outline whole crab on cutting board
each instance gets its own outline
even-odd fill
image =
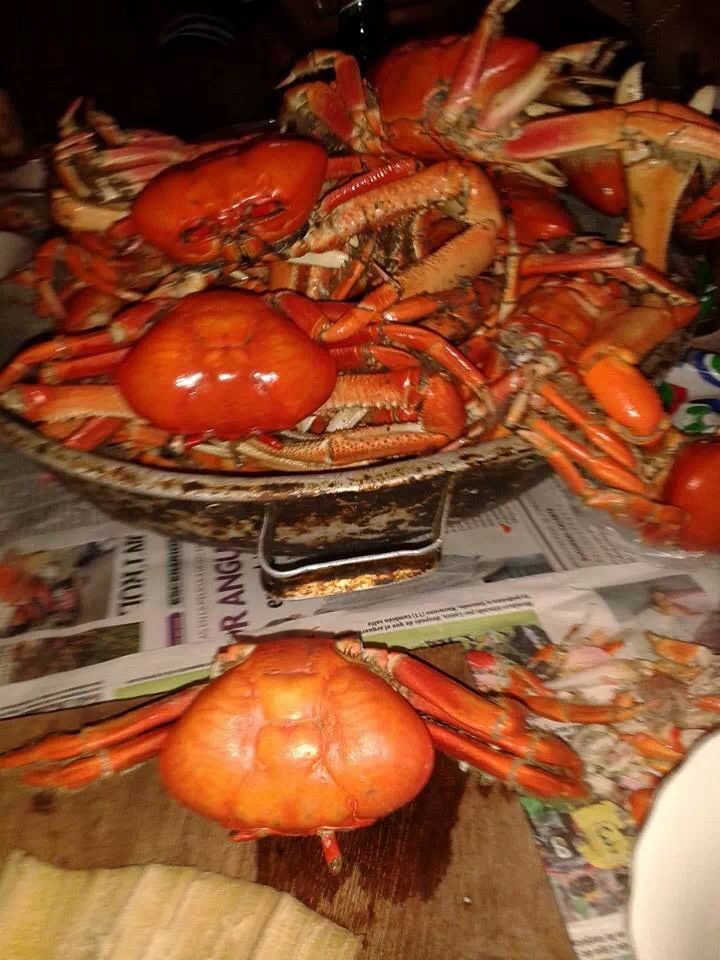
[[[489,942],[498,960],[514,960],[529,953],[537,960],[573,960],[574,956],[523,811],[504,787],[481,785],[454,762],[439,753],[432,778],[414,801],[367,828],[343,833],[341,841],[347,867],[338,875],[321,868],[315,837],[270,836],[258,842],[230,843],[220,825],[181,806],[162,787],[154,761],[93,784],[81,792],[29,790],[15,777],[4,775],[0,795],[0,859],[19,846],[47,862],[71,868],[112,867],[153,862],[192,866],[265,884],[286,892],[362,938],[362,960],[393,960],[410,955],[416,960],[461,960],[487,952]],[[0,721],[0,751],[7,751],[52,733],[66,733],[117,715],[139,701],[99,704]],[[418,657],[469,682],[461,646],[454,644],[417,651]]]
[[[216,677],[207,684],[193,685],[136,711],[78,733],[54,737],[0,757],[0,770],[51,764],[23,774],[28,785],[75,789],[159,755],[161,777],[171,796],[200,814],[220,822],[235,841],[253,840],[272,835],[317,835],[332,873],[343,865],[335,831],[366,827],[412,800],[424,788],[432,772],[436,748],[534,795],[578,800],[587,797],[578,757],[557,737],[526,733],[521,703],[507,696],[489,700],[406,653],[362,645],[356,636],[327,637],[310,634],[229,645],[216,656]]]

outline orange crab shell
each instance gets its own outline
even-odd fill
[[[224,439],[238,439],[255,432],[291,428],[327,400],[336,382],[336,369],[330,353],[292,322],[255,295],[231,291],[214,291],[191,295],[176,303],[132,349],[116,371],[116,381],[129,406],[151,423],[173,433],[200,434],[211,432]]]
[[[204,263],[223,256],[223,245],[238,232],[247,231],[265,242],[273,243],[292,235],[305,224],[320,195],[327,171],[327,153],[318,143],[307,141],[275,137],[261,139],[239,147],[224,149],[189,163],[175,165],[151,180],[134,202],[131,217],[133,228],[151,245],[180,263]]]
[[[412,707],[379,676],[336,653],[332,640],[292,638],[265,646],[260,642],[249,656],[202,692],[172,730],[160,754],[160,772],[166,788],[176,799],[193,810],[247,836],[312,834],[324,829],[352,829],[366,825],[411,801],[430,779],[435,753],[426,726]]]
[[[371,78],[377,92],[384,123],[389,127],[389,140],[395,150],[428,159],[441,159],[449,155],[421,125],[440,94],[448,85],[469,41],[469,37],[450,36],[437,41],[411,42],[393,51],[379,63]],[[540,47],[533,42],[512,37],[501,37],[491,43],[482,74],[473,91],[473,102],[489,102],[493,96],[525,74],[540,57]]]

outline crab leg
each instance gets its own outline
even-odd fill
[[[546,765],[561,768],[573,776],[579,777],[582,772],[582,763],[579,757],[571,747],[555,735],[535,730],[527,730],[516,734],[496,735],[491,739],[492,746],[521,758],[529,763]],[[422,713],[450,727],[456,726],[454,719],[435,704],[431,704],[417,694],[413,693],[412,705]],[[466,734],[455,731],[460,736],[465,738]],[[469,742],[475,742],[468,733]]]
[[[355,288],[367,274],[375,248],[376,240],[371,236],[358,248],[352,247],[350,256],[343,255],[344,264],[339,267],[329,267],[295,260],[272,259],[257,267],[250,267],[247,272],[254,279],[240,283],[241,288],[261,291],[282,292],[302,289],[307,298],[323,301],[332,300],[342,301],[353,295]]]
[[[656,157],[643,158],[644,150],[622,150],[628,201],[628,214],[632,238],[643,250],[647,264],[663,272],[667,270],[667,251],[678,205],[697,165],[687,157],[682,165],[674,164],[668,160],[658,161]],[[657,201],[662,196],[662,202]]]
[[[640,756],[646,757],[652,759],[658,759],[678,762],[683,759],[685,752],[676,750],[673,747],[654,736],[643,733],[621,735],[621,739],[630,744]]]
[[[91,417],[70,433],[63,440],[64,445],[71,449],[82,450],[92,450],[106,442],[117,433],[124,421],[120,418],[108,417]]]
[[[278,85],[279,89],[324,70],[333,69],[335,73],[335,83],[330,85],[316,82],[303,84],[295,87],[286,94],[285,102],[290,113],[301,116],[309,110],[321,119],[331,133],[345,145],[361,153],[365,152],[379,154],[385,152],[382,137],[383,126],[378,107],[368,101],[358,62],[354,57],[337,50],[316,50],[296,64],[288,76]]]
[[[475,277],[471,284],[464,285],[434,294],[421,294],[406,298],[383,311],[382,318],[392,323],[409,324],[427,319],[436,314],[440,316],[461,317],[465,328],[463,332],[467,336],[467,319],[471,317],[473,330],[481,319],[486,319],[486,313],[490,314],[492,303],[498,286],[488,277]]]
[[[369,426],[334,430],[307,440],[283,440],[275,446],[252,439],[235,443],[235,451],[279,469],[316,469],[320,466],[337,466],[381,458],[433,452],[460,436],[466,421],[465,407],[455,387],[441,375],[432,375],[424,385],[421,373],[416,367],[382,374],[350,374],[339,378],[331,396],[313,415],[321,420],[342,416],[341,410],[359,411],[363,416],[372,409],[395,411],[394,416],[401,422],[396,426]],[[414,420],[422,429],[413,429]]]
[[[619,320],[615,329],[605,324],[603,328],[603,341],[611,328],[614,341],[624,336],[623,343],[637,350],[642,349],[639,359],[673,331],[687,324],[694,318],[698,307],[697,298],[670,280],[654,267],[639,264],[641,249],[633,243],[611,246],[582,239],[583,248],[552,254],[530,252],[521,258],[519,272],[525,278],[539,276],[582,273],[589,271],[605,271],[644,295],[655,295],[654,299],[643,298],[643,305],[657,307],[665,303],[671,323],[656,317],[649,322],[641,323],[637,320],[631,325]]]
[[[580,352],[577,360],[580,374],[587,388],[621,433],[634,443],[646,444],[655,442],[668,425],[658,393],[635,366],[652,348],[680,327],[690,322],[699,307],[695,298],[676,287],[651,268],[622,266],[610,273],[642,293],[642,305],[618,311],[612,306],[600,315],[597,334]],[[623,450],[620,442],[604,429],[582,424],[583,412],[576,409],[549,384],[539,390],[552,405],[585,431],[592,441],[630,469],[633,465],[628,449]],[[596,249],[583,254],[564,255],[564,269],[580,269],[585,257],[588,268],[594,257],[602,258],[608,250]],[[592,319],[591,303],[583,304],[586,298],[580,295],[576,320]],[[544,269],[544,264],[534,255],[530,266],[531,274]],[[567,335],[571,334],[568,317],[558,329]],[[552,257],[547,258],[547,271],[552,272]],[[572,267],[568,262],[569,255],[577,258]]]
[[[361,345],[336,347],[329,349],[339,371],[366,370],[372,370],[382,367],[392,370],[403,370],[413,367],[418,368],[422,365],[420,360],[400,349],[373,343],[366,343]]]
[[[619,522],[636,526],[639,522],[648,525],[643,531],[643,536],[649,538],[653,536],[653,529],[658,528],[660,533],[680,528],[687,519],[685,511],[677,507],[657,502],[652,499],[659,484],[656,478],[651,487],[643,487],[638,493],[628,489],[641,483],[625,471],[613,468],[611,464],[597,457],[593,458],[582,447],[577,459],[600,479],[616,484],[621,489],[607,490],[598,490],[591,485],[573,463],[573,453],[578,449],[572,440],[557,432],[561,442],[555,443],[547,436],[549,425],[545,425],[544,431],[530,430],[519,430],[519,434],[540,452],[565,482],[571,491],[583,499],[589,507],[605,510]]]
[[[190,146],[177,138],[150,130],[122,131],[110,116],[91,107],[86,110],[87,128],[81,127],[75,118],[82,101],[80,97],[71,104],[59,123],[61,139],[53,150],[54,166],[58,177],[71,194],[84,198],[91,197],[96,200],[125,200],[138,193],[144,184],[168,166],[216,148],[217,144],[205,144]],[[84,180],[77,167],[90,171],[95,182],[92,187]],[[122,172],[122,178],[112,176]]]
[[[590,67],[598,61],[607,45],[607,41],[601,40],[570,45],[542,55],[532,67],[517,81],[509,85],[496,96],[485,111],[481,112],[481,123],[484,131],[496,131],[512,121],[515,116],[543,94],[552,79],[565,71],[571,72],[578,68]]]
[[[637,476],[605,456],[598,456],[581,444],[571,438],[550,423],[540,418],[536,418],[529,422],[529,428],[518,431],[525,439],[530,440],[542,452],[544,445],[549,444],[552,450],[548,449],[548,453],[556,453],[561,457],[568,457],[572,460],[579,463],[600,481],[630,493],[643,494],[647,492],[647,486]]]
[[[110,372],[115,367],[119,365],[129,352],[130,348],[120,348],[115,350],[83,357],[78,357],[68,360],[61,360],[44,364],[38,372],[38,381],[47,384],[59,384],[75,378],[93,377]]]
[[[641,522],[650,526],[643,532],[643,536],[652,536],[652,527],[659,527],[661,531],[679,529],[687,520],[687,513],[680,508],[667,504],[656,502],[648,497],[635,495],[615,490],[589,490],[584,486],[577,493],[583,496],[588,506],[608,511],[618,522],[634,525]]]
[[[171,439],[170,434],[139,419],[115,386],[107,384],[84,384],[49,386],[19,384],[7,391],[0,399],[2,405],[24,417],[39,422],[39,428],[45,435],[62,440],[64,444],[76,449],[91,450],[112,438],[116,443],[128,443],[140,453],[143,448],[164,447]]]
[[[23,775],[23,782],[30,786],[55,787],[70,789],[80,789],[96,781],[134,767],[159,754],[162,747],[174,725],[170,724],[108,749],[103,749],[95,755],[46,770],[31,771]]]
[[[376,169],[387,165],[387,161],[370,154],[349,154],[328,157],[327,163],[326,178],[323,190],[332,191],[332,184],[339,180],[344,180],[349,177],[356,177],[370,170]]]
[[[588,148],[607,148],[621,152],[625,163],[633,237],[645,250],[648,263],[661,270],[665,270],[667,242],[674,221],[677,204],[700,157],[720,161],[720,127],[701,112],[678,104],[652,100],[641,100],[608,109],[558,115],[529,122],[518,135],[505,141],[502,149],[505,159],[522,161],[543,158],[563,157]]]
[[[385,321],[385,314],[374,308],[363,310],[362,324],[355,334],[344,339],[347,343],[337,343],[340,349],[359,347],[367,343],[377,343],[382,346],[408,348],[432,359],[457,381],[466,386],[474,393],[484,397],[485,379],[473,362],[441,336],[428,329]],[[294,293],[280,292],[269,296],[268,302],[275,304],[306,333],[312,338],[322,340],[328,329],[335,329],[338,317],[344,320],[346,313],[346,305],[326,303],[322,306]],[[430,313],[430,301],[426,301]],[[335,325],[328,328],[329,323]]]
[[[526,430],[519,430],[518,434],[529,443],[532,444],[558,474],[573,493],[588,500],[595,490],[573,463],[570,457],[543,435],[534,431]]]
[[[579,427],[592,442],[616,461],[631,470],[636,469],[636,460],[629,446],[602,423],[598,421],[593,422],[588,419],[587,414],[570,401],[551,383],[546,382],[539,387],[537,392],[541,396],[572,423]]]
[[[39,312],[53,317],[57,320],[65,320],[67,316],[67,299],[80,287],[90,284],[89,275],[84,271],[80,250],[71,258],[70,251],[73,245],[61,237],[56,237],[42,243],[37,250],[29,266],[16,273],[14,279],[28,286],[36,288]],[[73,286],[64,285],[59,292],[55,290],[54,281],[56,263],[64,259],[68,260],[68,267],[74,273]],[[86,251],[87,256],[91,255]]]
[[[698,697],[694,699],[693,704],[696,707],[700,709],[715,713],[720,713],[720,695],[716,694],[711,694]]]
[[[491,0],[482,15],[473,33],[469,38],[464,53],[455,69],[448,92],[446,105],[443,110],[443,119],[448,124],[455,123],[471,101],[474,89],[485,65],[487,51],[492,41],[502,33],[504,15],[516,5],[519,0]]]
[[[118,389],[114,385],[94,384],[51,385],[19,384],[2,395],[2,404],[8,409],[31,420],[40,421],[57,421],[77,417],[100,416],[132,419],[137,416],[127,403]]]
[[[350,114],[359,114],[367,108],[364,86],[358,62],[354,57],[337,50],[317,49],[295,64],[291,71],[276,87],[281,89],[309,76],[331,69],[336,73],[336,88]]]
[[[114,435],[115,442],[128,444],[140,454],[154,449],[167,447],[173,437],[170,433],[140,420],[124,420]]]
[[[422,355],[430,358],[443,367],[449,374],[476,394],[484,398],[485,379],[473,362],[439,335],[428,329],[397,324],[372,324],[366,329],[369,335],[383,344],[396,345],[415,350]]]
[[[666,270],[667,250],[676,211],[681,198],[697,167],[699,161],[687,156],[682,163],[675,162],[671,156],[663,158],[656,155],[657,151],[650,153],[645,145],[635,145],[629,149],[621,152],[628,199],[629,217],[633,238],[644,249],[647,263],[662,271]],[[642,64],[637,64],[628,70],[619,82],[616,91],[615,102],[620,105],[642,100]],[[681,120],[689,118],[685,108],[678,105],[673,112]],[[662,203],[657,202],[658,197],[664,198]]]
[[[466,658],[478,684],[483,690],[498,690],[518,698],[531,712],[549,719],[581,723],[597,723],[619,722],[630,717],[635,711],[634,707],[623,708],[569,703],[552,696],[552,692],[530,670],[488,651],[470,651]],[[503,743],[498,743],[502,748],[515,752]],[[546,763],[554,761],[544,759]]]
[[[426,712],[437,706],[442,714],[443,719],[450,718],[455,725],[474,734],[490,739],[498,735],[513,735],[524,732],[524,712],[521,705],[507,697],[499,703],[494,703],[438,670],[407,654],[387,651],[379,648],[363,647],[359,641],[352,639],[344,639],[337,642],[338,652],[351,658],[360,659],[403,688],[402,692],[412,704],[415,693],[421,698],[422,708]]]
[[[634,716],[640,708],[636,706],[628,707],[620,707],[612,705],[601,705],[573,703],[552,697],[546,697],[523,695],[521,699],[531,712],[544,718],[562,722],[574,723],[601,724],[605,723],[609,724],[622,722]]]
[[[641,255],[640,247],[631,243],[612,247],[591,247],[587,249],[548,253],[531,252],[522,257],[520,265],[520,273],[524,277],[542,276],[581,272],[592,270],[603,271],[612,271],[637,264]]]
[[[316,471],[320,469],[368,463],[379,459],[418,455],[425,455],[439,451],[450,441],[444,434],[421,431],[394,429],[384,426],[368,426],[345,430],[338,430],[310,440],[282,442],[279,447],[251,439],[234,444],[235,452],[248,459],[253,469],[271,469],[279,471]],[[241,469],[248,469],[244,461]]]
[[[341,871],[343,863],[343,857],[337,839],[335,831],[331,830],[322,830],[317,833],[321,843],[323,857],[329,869],[331,874],[336,875]]]
[[[66,317],[56,323],[57,332],[68,334],[82,333],[107,326],[113,317],[128,305],[123,299],[114,295],[109,295],[89,286],[83,286],[70,295],[64,302]]]
[[[431,738],[436,747],[454,758],[470,764],[510,785],[538,796],[571,799],[586,799],[589,795],[589,790],[578,777],[566,777],[523,762],[517,757],[502,752],[431,721],[426,721]]]
[[[572,438],[542,417],[532,418],[518,432],[538,449],[566,479],[577,494],[586,488],[583,480],[574,481],[570,460],[576,461],[603,482],[633,493],[647,493],[647,487],[638,479],[636,460],[632,450],[616,432],[622,429],[637,444],[654,442],[668,425],[656,391],[633,366],[613,356],[608,356],[593,364],[583,378],[599,404],[614,419],[615,429],[609,429],[572,403],[549,382],[536,387],[536,393],[579,428],[605,456],[600,456]],[[516,426],[526,414],[531,383],[520,387],[515,404],[504,421],[509,426]],[[505,378],[517,389],[518,376],[522,384],[522,371],[513,371]],[[490,390],[498,400],[502,395],[502,381]],[[617,393],[612,387],[617,380]]]
[[[720,139],[718,126],[703,114],[682,105],[653,100],[644,100],[616,107],[571,114],[560,114],[531,121],[504,143],[504,158],[512,160],[523,161],[543,157],[551,158],[564,156],[583,149],[598,147],[622,150],[636,144],[656,144],[671,151],[703,156],[709,159],[720,159]]]
[[[463,198],[467,207],[466,222],[473,224],[492,223],[497,233],[503,221],[497,197],[490,180],[478,168],[453,160],[435,164],[392,185],[378,187],[341,204],[320,224],[313,228],[292,250],[299,255],[308,252],[322,252],[342,247],[356,235],[391,223],[400,216],[424,208]],[[416,291],[420,293],[450,288],[454,283],[448,282],[442,287]]]
[[[572,777],[580,778],[583,771],[583,764],[577,753],[563,740],[555,735],[537,730],[530,730],[524,733],[505,737],[501,736],[494,739],[493,744],[502,750],[520,757],[530,763],[558,767],[564,770]]]
[[[81,231],[88,231],[102,233],[115,223],[128,216],[128,208],[124,205],[116,205],[105,203],[93,203],[87,200],[83,200],[65,190],[56,189],[51,192],[51,212],[53,221],[58,225],[74,232]]]
[[[404,179],[418,171],[418,162],[411,158],[403,157],[367,171],[341,185],[325,195],[319,204],[314,214],[316,218],[324,217],[337,207],[359,195],[384,185]]]
[[[33,367],[49,361],[91,356],[113,348],[120,344],[133,342],[141,337],[147,327],[168,305],[168,301],[156,300],[150,303],[144,303],[125,311],[121,316],[114,319],[102,332],[71,336],[60,336],[53,339],[25,349],[0,372],[0,394],[28,374]]]
[[[346,149],[358,149],[363,152],[369,150],[369,144],[357,136],[357,129],[340,94],[333,86],[322,82],[309,82],[294,87],[284,95],[283,109],[294,117],[303,117],[307,115],[317,117],[331,137]],[[292,77],[288,77],[287,82],[291,81]]]
[[[69,106],[59,121],[59,130],[63,138],[77,134],[92,136],[96,133],[110,146],[117,147],[136,142],[142,142],[165,147],[184,148],[185,144],[175,136],[161,133],[157,131],[139,129],[128,131],[119,127],[113,117],[95,107],[88,101],[86,105],[85,115],[91,130],[81,127],[77,121],[77,113],[85,101],[83,97],[78,97]]]
[[[0,769],[13,769],[41,763],[52,763],[72,759],[132,740],[156,728],[170,724],[183,714],[207,684],[197,684],[183,689],[168,697],[157,700],[121,715],[85,727],[75,733],[51,734],[34,744],[0,755]]]
[[[608,42],[604,40],[570,46],[539,56],[535,44],[516,42],[515,60],[521,78],[509,84],[486,104],[487,93],[483,91],[478,102],[478,82],[487,65],[487,55],[492,41],[502,33],[504,15],[516,5],[517,0],[491,0],[480,19],[453,74],[446,100],[433,124],[441,135],[448,132],[472,107],[476,116],[469,140],[477,130],[482,140],[508,122],[544,92],[553,78],[570,68],[587,67],[597,63]]]

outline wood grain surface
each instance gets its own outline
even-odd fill
[[[254,843],[232,844],[222,828],[178,806],[162,789],[154,762],[72,794],[24,789],[15,774],[4,774],[0,780],[0,856],[17,847],[56,865],[72,868],[128,865],[155,862],[193,866],[268,884],[288,893],[364,938],[362,960],[573,960],[573,954],[520,805],[502,786],[488,787],[443,756],[438,757],[432,780],[412,804],[366,829],[339,835],[346,862],[340,877],[327,873],[316,838],[268,838]],[[70,730],[129,708],[125,701],[0,722],[0,752],[53,731]],[[458,645],[427,650],[423,656],[455,675],[463,676],[463,655]]]

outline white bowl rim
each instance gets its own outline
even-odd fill
[[[649,813],[638,834],[632,854],[630,868],[630,892],[627,903],[626,912],[626,932],[633,951],[637,954],[637,941],[633,930],[635,911],[637,903],[637,887],[634,881],[638,862],[642,854],[642,847],[647,844],[647,837],[653,824],[658,818],[658,811],[663,797],[674,784],[686,771],[690,764],[696,762],[699,754],[703,753],[714,740],[720,740],[720,727],[708,731],[693,744],[680,764],[664,777],[655,794]],[[637,960],[647,960],[647,958],[641,958],[638,953]]]

